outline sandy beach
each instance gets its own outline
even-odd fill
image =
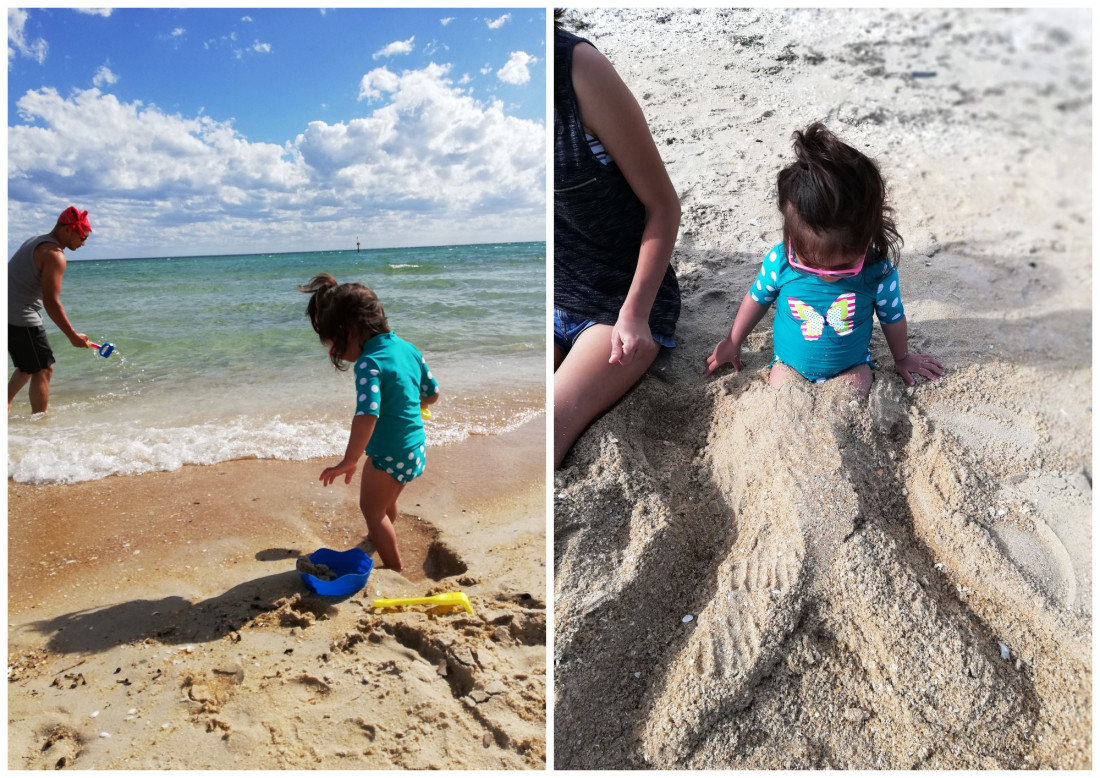
[[[358,507],[358,481],[323,488],[316,478],[330,460],[293,461],[248,460],[66,485],[9,484],[8,769],[390,769],[542,769],[546,762],[545,417],[512,432],[430,449],[428,471],[405,490],[396,527],[406,570],[374,569],[364,590],[345,598],[312,595],[295,571],[295,559],[322,547],[342,549],[357,545],[366,529]],[[468,593],[476,613],[421,607],[373,612],[374,597],[404,597],[460,590]]]
[[[556,475],[554,489],[554,761],[557,768],[1091,768],[1092,323],[1091,300],[1091,12],[1079,11],[708,10],[575,10],[573,28],[606,54],[642,105],[684,210],[674,261],[684,297],[675,350],[663,354],[635,390],[585,434]],[[782,227],[774,202],[775,175],[791,156],[790,135],[816,119],[880,162],[905,243],[899,268],[912,350],[933,353],[947,368],[941,382],[904,386],[878,328],[870,346],[880,368],[867,400],[839,386],[769,388],[765,381],[772,352],[770,314],[749,339],[740,374],[727,367],[704,379],[704,359],[728,332],[738,305]]]

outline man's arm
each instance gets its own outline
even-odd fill
[[[63,275],[67,264],[62,247],[49,243],[39,245],[35,252],[36,256],[41,262],[41,272],[44,308],[51,319],[75,347],[89,348],[87,335],[77,332],[69,320],[61,303],[60,296]]]

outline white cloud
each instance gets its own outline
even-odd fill
[[[50,87],[26,92],[9,121],[9,241],[19,241],[56,215],[58,200],[77,202],[113,229],[96,239],[108,256],[145,256],[152,245],[185,246],[188,253],[225,253],[227,245],[272,245],[271,225],[279,224],[278,251],[316,247],[323,237],[368,228],[381,242],[396,246],[488,240],[541,240],[545,232],[545,123],[509,117],[502,102],[481,103],[450,82],[449,64],[395,73],[381,67],[364,75],[360,93],[376,101],[362,117],[333,124],[315,120],[283,145],[250,142],[233,125],[201,114],[187,118],[138,101],[128,103],[94,88],[63,96]]]
[[[114,84],[118,82],[118,76],[105,64],[98,69],[93,77],[93,84],[97,87]]]
[[[456,17],[445,17],[440,19],[441,26],[446,26],[450,24]]]
[[[48,43],[42,37],[30,42],[26,38],[25,27],[28,16],[27,11],[22,9],[8,8],[8,59],[9,63],[18,56],[29,57],[41,64],[45,61],[48,50]]]
[[[528,66],[538,62],[537,58],[521,51],[512,52],[508,61],[496,74],[499,80],[512,85],[521,85],[530,82],[530,74]]]
[[[172,30],[169,37],[177,38],[183,36],[186,32],[185,28],[177,27]]]
[[[105,18],[109,18],[112,15],[113,9],[109,8],[74,8],[74,10],[81,14],[100,16]]]
[[[458,83],[463,85],[471,83],[473,80],[469,74],[463,74],[463,76],[459,79]]]
[[[399,78],[383,66],[371,71],[363,76],[360,83],[359,100],[373,100],[381,98],[384,92],[393,92],[399,84]]]
[[[397,54],[408,54],[413,50],[414,36],[405,41],[396,41],[389,44],[373,54],[372,58],[376,60],[383,57],[388,57]]]
[[[399,76],[383,68],[366,74],[360,89],[379,98],[384,92],[387,103],[369,116],[334,125],[314,121],[293,143],[313,172],[326,174],[342,190],[361,192],[379,207],[400,209],[402,203],[414,210],[462,211],[477,204],[510,202],[536,208],[544,201],[538,190],[544,180],[544,125],[504,115],[502,102],[484,105],[453,87],[447,77],[451,66],[432,64],[423,69],[405,71]]]
[[[512,18],[510,13],[507,13],[494,20],[488,20],[487,25],[489,29],[499,29]]]
[[[241,21],[244,22],[252,22],[253,20],[251,16],[246,15],[242,17]]]
[[[252,44],[251,50],[258,53],[269,53],[273,50],[271,44],[267,43],[263,43],[257,40]]]
[[[493,72],[492,65],[487,64],[481,68],[479,72],[483,75],[487,75]]]

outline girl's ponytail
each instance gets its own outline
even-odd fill
[[[297,286],[298,291],[311,295],[306,312],[314,329],[322,342],[332,342],[329,354],[333,365],[342,370],[347,368],[341,358],[347,351],[353,336],[358,338],[360,346],[375,335],[390,331],[384,310],[375,293],[363,284],[355,283],[340,284],[329,274],[322,273],[314,276],[308,284]]]
[[[893,210],[886,202],[886,184],[875,162],[839,139],[820,122],[815,122],[802,131],[796,131],[792,137],[796,162],[781,170],[777,178],[778,205],[785,218],[784,240],[792,238],[803,246],[810,244],[823,254],[860,254],[871,244],[873,256],[887,255],[897,265],[902,241],[892,218]]]

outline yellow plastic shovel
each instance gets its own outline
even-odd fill
[[[451,592],[430,596],[388,599],[375,599],[372,604],[372,608],[387,608],[411,605],[426,605],[450,607],[463,607],[469,614],[474,614],[472,606],[467,595],[463,592]]]

